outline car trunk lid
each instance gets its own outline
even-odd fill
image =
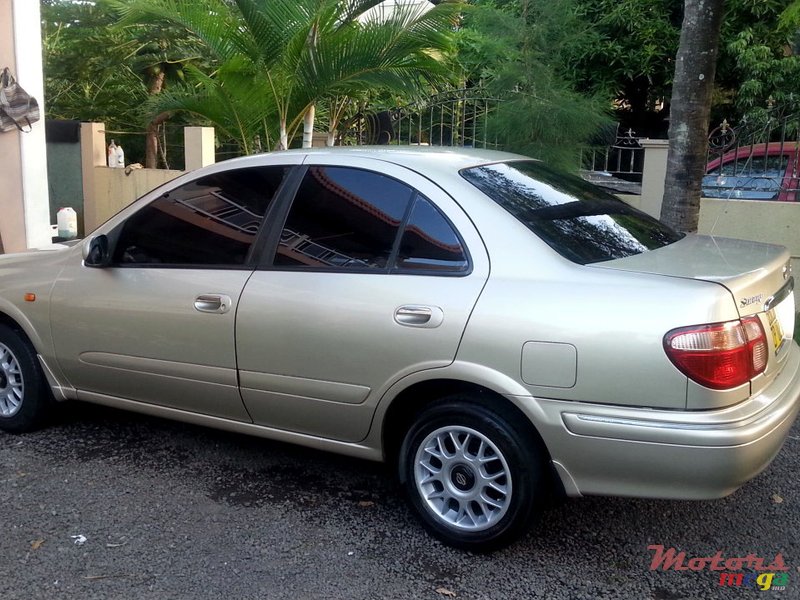
[[[795,311],[790,255],[785,247],[752,241],[697,235],[689,235],[681,240],[665,247],[624,258],[593,264],[590,268],[605,268],[708,281],[722,285],[730,292],[741,317],[759,315],[770,343],[772,371],[786,358],[794,329]]]

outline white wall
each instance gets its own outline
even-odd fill
[[[701,201],[698,232],[702,234],[745,239],[782,245],[787,247],[792,257],[792,269],[795,275],[795,281],[800,281],[800,225],[800,202],[761,201],[743,200],[730,200],[703,198]],[[800,286],[795,286],[795,305],[800,309]]]
[[[34,0],[0,0],[0,35],[4,39],[0,43],[0,68],[9,67],[19,84],[38,101],[43,119],[33,124],[32,132],[22,133],[15,131],[0,133],[0,155],[3,165],[0,169],[5,189],[0,195],[0,204],[3,214],[3,223],[0,227],[6,252],[50,244],[49,201],[44,124],[44,101],[42,62],[41,31],[39,2]]]

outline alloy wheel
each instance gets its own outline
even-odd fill
[[[21,408],[24,396],[24,383],[20,365],[16,357],[6,345],[0,343],[0,416],[5,417],[13,417]]]
[[[512,482],[507,461],[495,444],[479,431],[464,426],[450,426],[437,429],[429,434],[418,447],[415,459],[414,476],[417,489],[429,512],[438,520],[449,527],[461,531],[482,531],[496,524],[508,511],[512,495]]]

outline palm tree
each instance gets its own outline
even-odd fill
[[[195,67],[202,62],[203,57],[195,39],[186,35],[184,31],[173,26],[168,28],[160,28],[158,32],[153,32],[152,28],[136,27],[121,28],[127,41],[116,49],[124,63],[142,78],[149,96],[154,96],[159,94],[170,85],[182,82],[188,67]],[[145,168],[157,168],[159,147],[162,153],[162,160],[166,164],[166,149],[159,141],[159,132],[167,116],[162,114],[149,119],[146,126],[145,151]]]
[[[217,60],[217,69],[209,76],[194,70],[189,73],[193,86],[179,93],[174,90],[153,102],[154,111],[186,110],[205,117],[235,139],[245,152],[253,151],[256,137],[268,142],[277,137],[277,146],[284,150],[303,123],[305,145],[310,145],[316,111],[320,103],[327,109],[330,141],[342,115],[343,99],[365,91],[382,90],[405,94],[420,94],[427,86],[443,84],[450,74],[446,59],[451,48],[453,23],[462,3],[457,0],[446,1],[425,12],[416,1],[401,5],[389,15],[372,11],[382,0],[197,0],[185,3],[179,0],[112,0],[127,22],[171,23],[181,26],[202,41]]]

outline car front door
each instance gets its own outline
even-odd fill
[[[238,390],[234,338],[235,316],[241,292],[253,270],[252,250],[262,221],[274,205],[272,201],[289,171],[287,167],[250,167],[220,171],[183,184],[160,195],[108,232],[111,248],[111,265],[95,269],[77,261],[64,269],[52,292],[51,320],[55,347],[61,368],[80,398],[115,402],[124,399],[250,422]]]
[[[441,188],[413,171],[384,162],[348,156],[346,168],[337,164],[337,155],[311,155],[306,161],[306,170],[282,227],[276,232],[263,264],[248,281],[239,305],[236,332],[240,381],[243,400],[256,423],[284,430],[352,442],[365,438],[378,401],[389,386],[413,372],[444,367],[452,362],[471,311],[489,274],[489,263],[483,243],[468,217]]]

